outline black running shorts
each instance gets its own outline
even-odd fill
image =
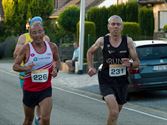
[[[46,89],[38,92],[34,92],[26,91],[24,89],[23,94],[23,104],[24,104],[29,107],[33,108],[37,105],[44,99],[48,97],[51,97],[52,95],[52,87],[51,89],[50,87]]]
[[[127,101],[127,91],[129,82],[126,76],[124,77],[125,76],[121,77],[109,77],[108,72],[108,70],[103,70],[105,71],[99,71],[98,74],[99,87],[102,97],[103,95],[103,100],[105,96],[112,94],[115,96],[118,104],[121,105],[125,104]]]

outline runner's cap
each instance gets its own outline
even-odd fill
[[[40,16],[36,16],[32,18],[29,23],[31,27],[34,23],[38,23],[37,22],[42,24],[43,21],[41,17]]]

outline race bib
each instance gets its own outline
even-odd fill
[[[48,70],[35,70],[31,72],[31,76],[32,82],[37,82],[42,83],[47,81],[48,79],[48,73],[49,75]]]
[[[109,75],[110,77],[114,77],[126,75],[126,67],[119,64],[110,64],[109,67]]]

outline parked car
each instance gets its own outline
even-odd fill
[[[129,87],[129,92],[147,91],[156,90],[167,90],[167,42],[159,40],[144,40],[140,41],[134,41],[134,44],[136,48],[140,62],[140,67],[136,69],[129,69],[130,76],[129,79],[130,82]]]

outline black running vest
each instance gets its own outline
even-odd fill
[[[127,41],[127,37],[126,36],[122,36],[122,40],[119,46],[116,48],[111,45],[109,41],[109,35],[105,35],[107,36],[104,36],[104,45],[102,50],[103,56],[103,68],[108,68],[109,66],[109,64],[121,64],[122,62],[121,63],[121,58],[129,58],[129,53]]]

